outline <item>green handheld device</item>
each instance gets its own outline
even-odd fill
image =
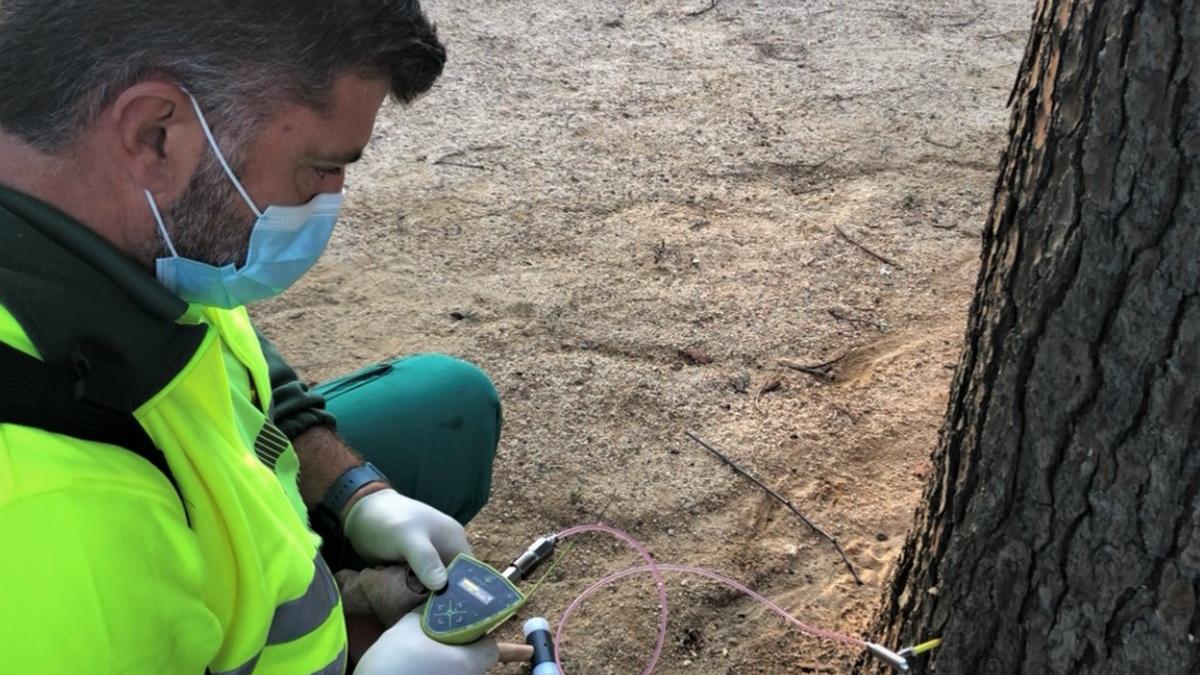
[[[422,628],[427,636],[439,642],[458,645],[474,642],[511,617],[525,604],[527,598],[510,580],[490,566],[466,554],[459,554],[447,568],[448,582],[446,586],[429,597],[421,617]]]

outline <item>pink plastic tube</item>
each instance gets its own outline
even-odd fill
[[[668,620],[667,602],[662,570],[697,575],[719,582],[748,596],[762,604],[799,630],[815,637],[866,648],[868,643],[863,639],[812,626],[801,621],[774,602],[738,581],[711,570],[689,566],[657,563],[645,548],[628,534],[605,525],[585,525],[567,529],[557,534],[560,539],[584,532],[595,531],[606,532],[628,543],[637,550],[646,561],[648,565],[627,569],[607,576],[591,585],[572,601],[560,618],[554,642],[561,647],[555,655],[560,672],[565,673],[561,661],[561,648],[568,620],[581,603],[606,586],[630,576],[649,573],[654,577],[659,594],[660,610],[659,631],[654,651],[641,675],[649,675],[657,665],[666,639]]]
[[[566,529],[556,535],[559,540],[585,532],[605,532],[627,543],[636,550],[647,563],[644,569],[654,577],[659,600],[659,631],[654,650],[641,675],[648,675],[653,672],[661,655],[667,634],[668,616],[668,604],[664,580],[659,570],[659,566],[645,547],[625,532],[603,524],[579,525]],[[555,637],[555,644],[561,646],[564,638],[564,629],[569,617],[584,600],[600,586],[594,585],[578,597],[568,606],[560,620]],[[555,658],[560,672],[565,674],[561,661],[561,647],[556,652]]]

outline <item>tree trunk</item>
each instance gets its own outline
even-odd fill
[[[971,675],[977,673],[1200,673],[1200,322],[1200,3],[1193,0],[1041,0],[1013,95],[1011,133],[984,238],[982,270],[931,479],[873,634],[893,647],[940,635],[944,646],[915,662],[914,671]],[[864,660],[858,671],[876,671],[878,665]]]

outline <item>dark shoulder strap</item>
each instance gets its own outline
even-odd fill
[[[87,395],[93,379],[93,359],[98,358],[90,344],[82,343],[73,353],[68,363],[45,363],[0,341],[0,423],[18,424],[89,441],[101,442],[122,447],[143,457],[165,474],[179,492],[164,455],[155,445],[132,414],[108,408]]]

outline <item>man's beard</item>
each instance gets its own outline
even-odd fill
[[[219,267],[231,264],[239,267],[245,263],[253,222],[244,201],[224,171],[210,152],[206,152],[194,176],[180,198],[162,214],[177,255]],[[170,256],[164,240],[160,249],[160,257]]]

